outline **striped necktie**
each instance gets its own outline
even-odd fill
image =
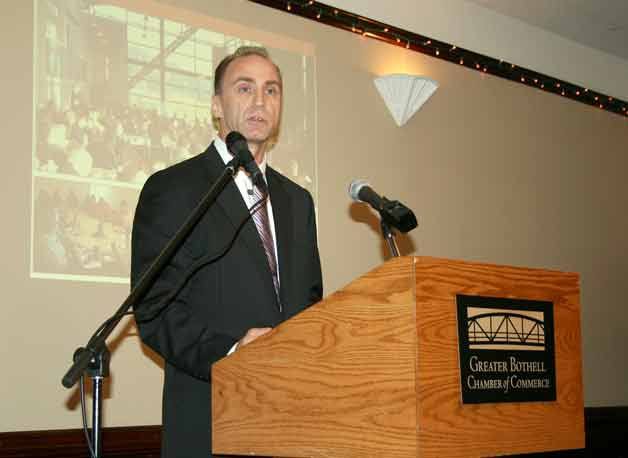
[[[253,190],[254,196],[256,201],[264,200],[264,202],[257,205],[256,209],[252,215],[253,220],[261,239],[268,262],[280,310],[282,309],[279,293],[279,281],[277,265],[277,261],[274,242],[270,228],[270,222],[267,207],[267,197],[261,192],[257,186],[253,186]]]

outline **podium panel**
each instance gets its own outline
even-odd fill
[[[584,447],[584,431],[579,312],[578,275],[544,270],[518,268],[423,257],[402,257],[389,261],[277,327],[272,332],[212,365],[213,453],[221,454],[302,458],[427,457],[489,456]],[[555,339],[556,401],[546,402],[462,404],[457,331],[456,298],[457,294],[551,301],[554,305]]]
[[[546,270],[520,268],[428,258],[415,258],[418,348],[417,369],[418,443],[421,457],[446,457],[494,456],[557,450],[584,448],[584,413],[582,383],[579,290],[578,275]],[[456,294],[549,301],[554,303],[554,324],[556,379],[556,401],[511,403],[461,404],[456,306]]]

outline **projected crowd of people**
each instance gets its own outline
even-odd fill
[[[142,184],[150,174],[169,165],[190,157],[205,149],[212,136],[211,119],[187,119],[177,116],[164,116],[153,110],[127,106],[96,108],[74,103],[64,110],[57,109],[52,102],[40,107],[37,116],[37,144],[34,168],[43,172],[74,175]]]
[[[49,182],[38,187],[34,206],[35,221],[34,230],[34,267],[36,271],[79,275],[84,274],[97,274],[107,276],[123,277],[128,275],[130,258],[130,245],[133,209],[128,199],[134,197],[130,190],[116,190],[111,198],[97,197],[89,192],[89,185],[77,184],[69,187]]]

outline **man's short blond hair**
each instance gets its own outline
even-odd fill
[[[235,60],[239,58],[255,55],[266,59],[274,65],[278,74],[280,82],[282,81],[281,71],[277,65],[272,60],[266,48],[259,46],[241,46],[232,53],[224,57],[215,69],[214,78],[214,94],[219,95],[222,91],[222,83],[228,66]]]

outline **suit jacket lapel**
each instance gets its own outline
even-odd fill
[[[290,198],[287,192],[284,188],[276,171],[268,167],[266,175],[272,204],[278,255],[280,282],[280,296],[282,304],[290,306],[286,302],[289,296],[286,289],[290,287],[290,272],[293,267],[291,257],[290,248],[292,244],[293,222],[290,216],[292,215]]]
[[[251,262],[256,266],[256,270],[260,273],[261,282],[269,288],[268,291],[275,297],[273,282],[263,245],[253,221],[249,217],[236,240],[237,244],[239,239],[246,245],[247,251],[251,258]],[[243,199],[237,186],[233,180],[230,180],[223,191],[219,196],[216,203],[223,211],[226,215],[231,224],[233,232],[229,237],[229,240],[248,215],[249,211]],[[209,180],[210,184],[217,180],[225,166],[219,154],[212,143],[205,153],[207,157]]]

